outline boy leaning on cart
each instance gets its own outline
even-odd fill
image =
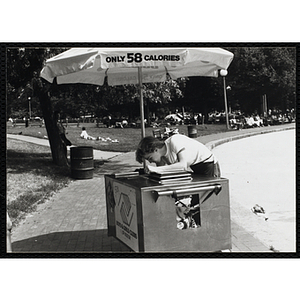
[[[156,172],[160,172],[178,170],[178,169],[187,171],[207,177],[220,177],[220,169],[218,161],[212,152],[202,143],[196,140],[180,134],[175,134],[163,141],[151,136],[144,137],[140,142],[136,151],[136,160],[141,163],[145,160],[145,173]],[[155,162],[156,166],[150,164]]]

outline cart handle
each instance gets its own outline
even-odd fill
[[[214,185],[203,187],[188,188],[176,190],[171,190],[157,191],[155,190],[151,192],[153,193],[155,198],[155,203],[159,197],[162,196],[173,196],[171,197],[176,198],[179,196],[189,195],[195,193],[206,191],[211,191],[217,195],[218,195],[222,188],[223,187],[220,184]]]

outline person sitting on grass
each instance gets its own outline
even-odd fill
[[[220,177],[220,168],[217,160],[213,153],[203,144],[196,140],[180,134],[175,134],[163,141],[151,136],[144,137],[140,142],[136,151],[136,159],[140,164],[145,160],[149,162],[144,164],[145,173],[183,170],[191,172],[207,177]],[[156,166],[151,165],[148,163],[155,163]]]
[[[85,127],[82,127],[82,131],[80,135],[81,138],[89,140],[95,140],[97,139],[89,135],[88,134]]]

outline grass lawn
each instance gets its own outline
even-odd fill
[[[69,170],[53,165],[50,147],[35,145],[34,144],[21,141],[7,139],[7,158],[6,162],[7,168],[7,209],[14,226],[28,213],[35,210],[37,204],[41,203],[52,197],[57,191],[66,186],[72,180],[69,176]]]
[[[109,128],[103,127],[97,128],[95,123],[81,123],[79,127],[75,124],[69,124],[67,128],[67,137],[75,146],[91,146],[95,149],[105,151],[129,152],[135,150],[141,138],[141,128]],[[42,138],[47,135],[46,128],[37,126],[30,126],[26,128],[22,123],[13,128],[9,122],[7,128],[7,133],[14,134],[19,134],[21,131],[23,135],[32,136]],[[196,125],[198,136],[223,132],[227,131],[225,124],[206,124],[204,125]],[[84,125],[89,135],[95,137],[109,138],[118,141],[117,143],[109,142],[86,140],[80,138],[80,134]],[[188,135],[188,125],[180,125],[178,126],[172,126],[169,128],[178,128],[179,133]],[[146,136],[153,135],[153,127],[146,127]],[[164,127],[160,127],[161,131],[164,132]]]

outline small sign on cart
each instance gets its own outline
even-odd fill
[[[137,218],[136,199],[136,194],[135,190],[127,186],[114,182],[113,186],[114,196],[116,203],[115,209],[116,231],[116,237],[126,244],[132,249],[137,252],[139,251],[138,234]]]

